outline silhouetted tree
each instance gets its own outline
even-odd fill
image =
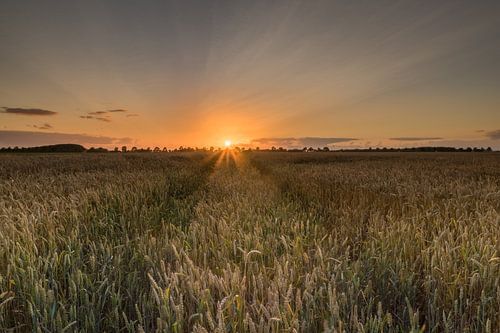
[[[20,148],[16,146],[13,148],[9,147],[5,148],[6,147],[0,148],[0,152],[11,153],[55,153],[59,152],[64,153],[72,153],[83,152],[87,150],[83,146],[76,144],[57,144],[55,145],[51,145],[32,147],[24,147]]]
[[[92,153],[106,153],[109,151],[105,148],[99,147],[95,148],[94,147],[90,148],[87,152]]]

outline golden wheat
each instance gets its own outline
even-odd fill
[[[499,332],[500,324],[500,154],[469,154],[239,153],[217,153],[151,154],[0,155],[0,330],[44,332],[372,332]]]

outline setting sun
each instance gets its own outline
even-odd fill
[[[224,146],[227,148],[229,148],[232,144],[231,140],[225,140],[224,142]]]

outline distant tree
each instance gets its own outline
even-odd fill
[[[22,147],[20,148],[16,146],[15,148],[7,147],[9,148],[0,148],[0,152],[28,153],[78,153],[87,151],[83,146],[76,144],[54,144],[56,145],[51,145],[31,147]]]
[[[163,147],[162,151],[164,152],[168,152],[168,149],[165,147]]]
[[[123,152],[121,153],[126,153],[127,151],[127,146],[122,146],[121,151]]]
[[[155,147],[153,151],[156,152],[160,152],[161,151],[159,147]]]
[[[276,147],[272,146],[271,149],[273,151],[277,150],[276,149]]]
[[[487,152],[491,152],[492,150],[491,146],[490,148],[489,146],[486,150]]]
[[[137,147],[133,146],[135,147],[132,147],[131,151],[134,152],[138,151],[137,150]]]
[[[115,152],[119,152],[119,148],[117,147],[115,147],[113,151]]]
[[[93,147],[91,148],[86,152],[93,153],[106,153],[109,151],[105,148],[100,147],[94,148]]]
[[[329,152],[330,151],[329,147],[325,146],[324,148],[323,146],[323,151],[325,152]]]
[[[314,148],[313,147],[309,147],[307,151],[309,152],[313,152],[314,150]]]
[[[259,149],[261,148],[257,146],[255,149],[257,151],[261,150]]]

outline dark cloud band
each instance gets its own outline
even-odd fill
[[[56,133],[37,132],[27,131],[18,131],[0,130],[0,147],[15,146],[25,147],[34,146],[55,144],[68,143],[72,143],[90,146],[95,145],[129,144],[133,141],[131,138],[121,138],[102,136],[96,136],[84,134]]]
[[[3,113],[19,115],[36,116],[52,116],[57,114],[57,112],[43,109],[35,108],[21,108],[3,107]]]

